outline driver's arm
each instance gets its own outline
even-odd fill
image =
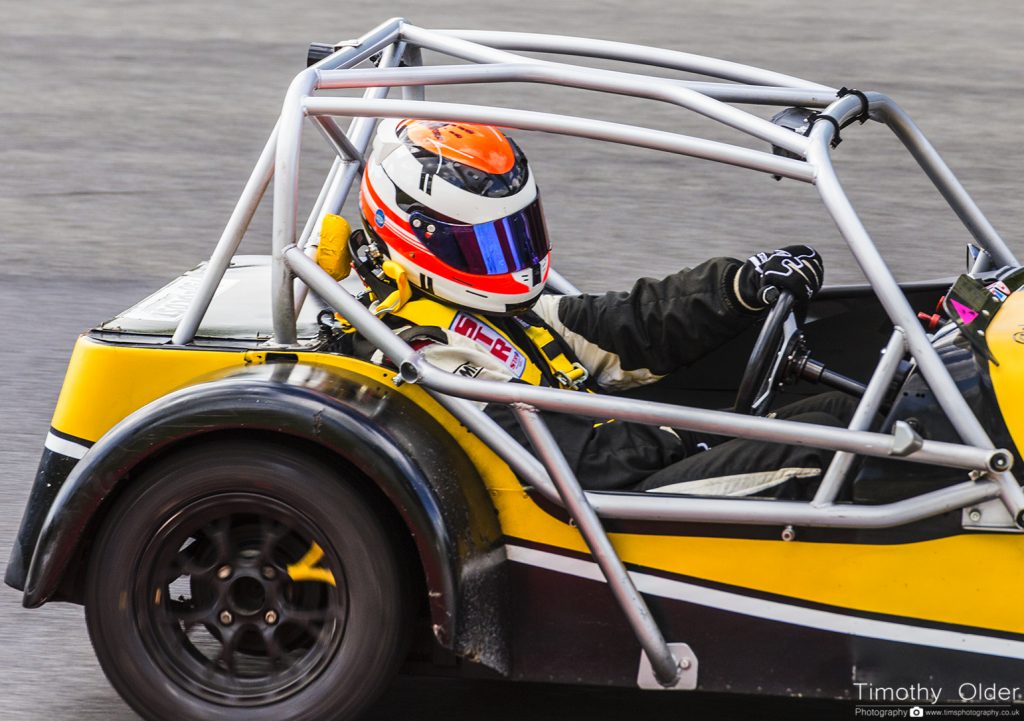
[[[661,279],[640,278],[629,292],[609,292],[602,295],[542,296],[534,308],[544,321],[563,337],[601,387],[618,390],[653,382],[679,368],[687,366],[722,345],[762,317],[767,304],[765,290],[771,287],[792,291],[800,303],[808,301],[821,287],[824,271],[820,256],[810,247],[800,245],[756,255],[744,262],[729,258],[716,258]]]
[[[565,340],[601,386],[610,390],[619,390],[655,381],[681,367],[691,364],[741,332],[764,314],[751,307],[743,307],[733,290],[735,277],[743,263],[732,258],[717,258],[705,262],[692,269],[685,269],[660,280],[640,278],[629,292],[610,292],[600,295],[542,296],[535,307],[536,312]]]

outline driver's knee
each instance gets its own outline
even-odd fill
[[[852,418],[858,404],[858,399],[839,391],[833,391],[805,398],[777,409],[771,416],[781,419],[812,423],[820,423],[831,426],[847,426]]]

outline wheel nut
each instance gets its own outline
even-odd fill
[[[262,570],[263,577],[269,580],[275,578],[276,572],[274,568],[270,566],[265,566]]]
[[[275,610],[268,610],[265,615],[265,619],[266,623],[270,625],[274,625],[278,620],[278,616]]]
[[[218,578],[222,580],[227,579],[231,574],[232,570],[229,565],[223,565],[218,569],[217,574]]]
[[[230,625],[233,621],[233,617],[229,610],[223,610],[219,615],[220,622],[224,625]]]

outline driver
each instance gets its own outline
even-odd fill
[[[651,383],[693,363],[764,317],[769,289],[788,290],[804,305],[822,287],[823,265],[819,254],[809,246],[797,245],[755,255],[745,262],[719,257],[659,280],[640,278],[630,291],[597,295],[541,295],[550,269],[551,249],[534,175],[518,145],[493,126],[406,119],[380,122],[362,180],[360,198],[363,229],[352,233],[349,243],[355,268],[370,290],[371,308],[438,367],[467,376],[591,392],[620,391]],[[812,495],[832,452],[714,436],[669,428],[543,412],[544,418],[583,487],[590,489],[806,498]],[[840,394],[822,394],[778,410],[775,417],[845,427],[855,404]],[[498,403],[485,405],[485,411],[526,447],[530,446],[509,407]],[[378,364],[385,360],[378,350],[371,357]]]

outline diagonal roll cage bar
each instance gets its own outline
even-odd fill
[[[836,130],[864,112],[859,96],[838,97],[837,89],[763,69],[681,52],[608,41],[539,34],[460,30],[426,30],[395,17],[353,41],[336,44],[337,51],[293,78],[280,115],[206,268],[198,290],[171,339],[177,346],[192,343],[218,286],[270,182],[274,178],[272,258],[273,346],[298,347],[296,316],[311,289],[397,366],[396,383],[417,383],[511,467],[525,485],[572,514],[662,684],[669,688],[680,678],[680,668],[599,523],[601,518],[869,529],[899,526],[997,498],[1019,524],[1024,510],[1024,493],[1010,469],[1014,457],[993,443],[956,386],[847,197],[832,165],[830,144]],[[496,124],[650,148],[773,174],[813,184],[893,325],[892,335],[848,429],[515,384],[496,383],[449,374],[432,366],[311,259],[324,214],[339,213],[361,168],[378,118],[410,117]],[[788,444],[801,444],[837,451],[812,502],[712,498],[583,491],[538,413],[538,409],[675,427]],[[476,83],[532,83],[642,98],[672,104],[790,153],[796,157],[640,126],[538,111],[426,101],[427,87]],[[886,124],[902,142],[980,246],[998,266],[1019,265],[1017,259],[913,121],[888,96],[865,92],[870,119]],[[970,480],[900,501],[875,506],[835,503],[855,455],[877,456],[970,470]],[[963,443],[926,442],[900,423],[892,435],[868,432],[866,422],[876,411],[901,359],[912,357]],[[337,157],[302,229],[298,232],[298,185],[302,127],[307,119],[315,124]],[[823,109],[836,123],[816,123],[806,138],[739,108],[735,104],[798,106]],[[606,59],[687,72],[716,81],[674,79],[538,59],[512,50]],[[511,404],[537,454],[536,458],[486,415],[473,400]],[[469,64],[422,65],[423,49]],[[320,96],[318,90],[364,88],[363,98]],[[561,292],[577,292],[570,282],[551,270],[549,284]],[[337,115],[353,118],[346,132],[336,123]],[[402,88],[402,100],[386,98],[394,87]],[[359,66],[374,55],[379,56],[376,68]]]

